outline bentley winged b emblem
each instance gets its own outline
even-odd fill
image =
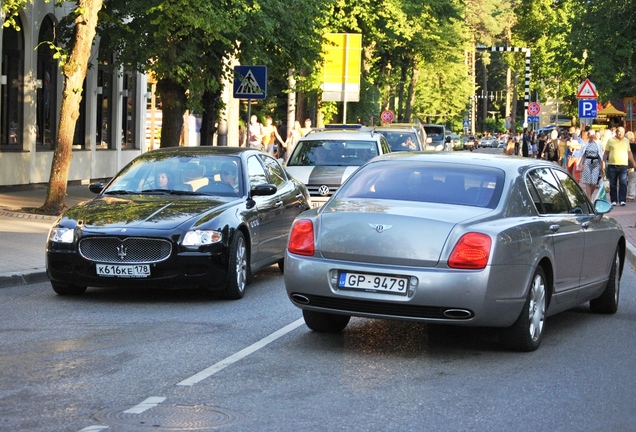
[[[368,225],[377,232],[380,233],[393,227],[393,225],[375,224],[373,224],[369,223]]]

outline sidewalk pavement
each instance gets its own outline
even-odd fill
[[[45,216],[26,213],[20,209],[39,207],[45,202],[46,188],[37,188],[21,191],[0,192],[0,266],[0,288],[43,282],[48,280],[45,269],[45,245],[49,228],[57,218],[56,216]],[[624,206],[615,206],[607,216],[617,219],[622,226],[628,243],[627,258],[636,268],[636,209],[636,202],[629,202]],[[67,197],[64,203],[70,207],[80,202],[93,198],[94,194],[90,192],[87,185],[70,185],[67,190]]]

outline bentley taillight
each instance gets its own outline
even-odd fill
[[[448,266],[452,268],[463,269],[481,269],[485,268],[489,259],[491,244],[491,239],[488,235],[473,232],[465,234],[461,237],[455,246],[448,260]]]
[[[314,245],[314,234],[312,221],[306,219],[302,219],[295,222],[292,226],[288,245],[288,249],[291,253],[309,256],[313,255],[315,250]]]

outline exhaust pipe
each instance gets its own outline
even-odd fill
[[[295,293],[291,295],[292,300],[297,303],[300,304],[304,305],[308,305],[310,302],[309,298],[305,296],[300,294]]]
[[[455,319],[468,319],[473,317],[473,313],[471,311],[462,309],[446,309],[443,313],[443,314],[446,318]]]

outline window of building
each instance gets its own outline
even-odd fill
[[[97,108],[96,149],[114,149],[111,124],[112,114],[113,70],[112,54],[102,54],[101,51],[98,61],[97,96]]]
[[[37,57],[37,80],[42,85],[37,88],[37,109],[36,150],[48,150],[53,149],[57,134],[57,126],[58,122],[57,113],[57,88],[58,66],[57,61],[53,58],[54,52],[50,47],[49,42],[54,42],[55,38],[54,33],[55,25],[52,19],[48,16],[43,19],[38,40]]]
[[[137,115],[136,103],[138,90],[136,84],[135,75],[133,72],[124,70],[121,96],[122,110],[122,128],[121,132],[122,136],[122,149],[131,149],[136,147],[135,139],[136,135],[136,121]]]
[[[3,28],[2,67],[2,82],[0,94],[0,150],[5,151],[16,150],[21,151],[24,139],[23,134],[23,109],[24,67],[24,41],[21,33],[12,28]],[[21,18],[16,17],[17,24],[22,28]]]
[[[73,140],[73,149],[84,149],[87,143],[86,128],[86,122],[87,92],[86,79],[84,79],[82,87],[82,97],[80,101],[79,111],[79,115],[76,122]]]

